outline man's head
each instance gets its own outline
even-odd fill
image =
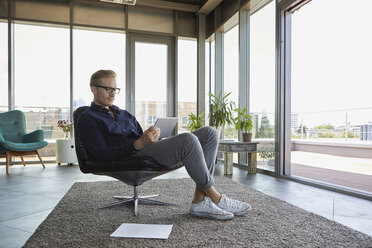
[[[92,75],[90,80],[90,84],[91,90],[94,95],[94,100],[92,101],[98,105],[103,106],[107,108],[113,105],[114,99],[115,101],[115,95],[121,90],[117,88],[116,78],[116,74],[114,71],[110,70],[99,70]]]

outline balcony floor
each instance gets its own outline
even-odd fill
[[[356,158],[309,152],[295,151],[291,151],[291,175],[294,176],[328,183],[344,187],[352,188],[372,194],[372,159],[366,158]],[[268,165],[267,161],[262,161],[258,155],[258,167],[265,170],[274,171],[274,163]],[[237,154],[235,157],[235,162],[237,162]]]
[[[291,175],[312,179],[342,186],[356,189],[368,192],[372,194],[372,159],[364,158],[355,158],[332,155],[315,153],[296,151],[291,152]]]

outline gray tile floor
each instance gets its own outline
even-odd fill
[[[72,166],[47,164],[46,169],[42,169],[40,165],[14,166],[10,167],[10,175],[5,175],[5,166],[0,166],[0,247],[21,247],[32,234],[38,226],[48,215],[74,182],[112,180],[111,178],[81,173],[77,165]],[[261,174],[248,175],[246,171],[238,168],[233,168],[233,176],[223,176],[223,164],[217,164],[215,173],[215,177],[226,177],[238,182],[249,186],[264,193],[283,200],[287,202],[335,221],[372,236],[372,202],[316,188],[290,181]],[[179,178],[188,177],[185,168],[180,169],[164,175],[158,178]]]

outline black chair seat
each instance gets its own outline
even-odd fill
[[[157,161],[150,157],[144,156],[135,155],[128,157],[115,161],[101,161],[103,162],[97,160],[91,159],[86,160],[82,170],[85,173],[107,172],[120,171],[167,171],[168,168],[158,163]],[[80,147],[82,146],[80,143]]]

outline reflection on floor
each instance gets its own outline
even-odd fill
[[[21,247],[74,183],[80,181],[93,181],[112,180],[111,178],[81,173],[78,166],[58,166],[54,164],[47,164],[44,170],[39,164],[24,166],[15,165],[10,168],[10,175],[5,175],[5,166],[0,166],[0,233],[1,247]],[[264,193],[286,201],[292,204],[330,219],[372,236],[372,202],[304,185],[298,183],[260,174],[250,175],[243,169],[234,168],[232,176],[223,176],[223,164],[217,164],[215,173],[215,177],[225,177],[249,186]],[[188,177],[185,168],[180,169],[164,175],[158,178],[179,178]]]

